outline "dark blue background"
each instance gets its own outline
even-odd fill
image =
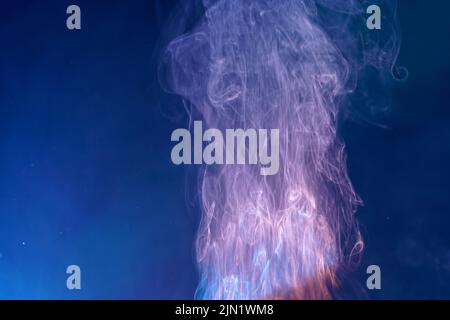
[[[21,1],[1,1],[0,17],[0,298],[142,298],[165,299],[192,298],[197,281],[193,243],[198,217],[186,199],[184,168],[172,166],[170,159],[170,133],[181,124],[173,121],[175,100],[162,92],[156,78],[156,61],[161,48],[160,29],[172,8],[171,1],[75,1],[82,8],[82,31],[68,31],[65,26],[67,1]],[[403,43],[399,62],[410,70],[408,80],[395,86],[391,112],[376,120],[386,128],[350,120],[340,128],[347,145],[350,176],[365,203],[358,213],[367,245],[358,280],[364,285],[366,265],[379,264],[382,271],[382,290],[368,293],[370,298],[450,298],[450,64],[450,5],[449,1],[400,0],[399,13],[403,31]],[[82,269],[82,291],[66,290],[66,266],[77,263]]]

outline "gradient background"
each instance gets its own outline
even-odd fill
[[[170,160],[170,132],[186,123],[177,99],[162,93],[156,74],[157,58],[161,48],[161,29],[176,1],[165,0],[53,1],[14,0],[0,4],[0,299],[58,298],[63,299],[192,299],[197,281],[193,242],[198,219],[195,201],[186,191],[186,185],[192,182],[183,167],[175,167]],[[366,204],[358,212],[367,247],[357,278],[364,286],[366,277],[365,268],[371,264],[380,265],[382,272],[382,290],[368,292],[368,298],[396,299],[417,298],[450,298],[450,18],[450,1],[399,0],[399,14],[403,32],[403,42],[399,63],[409,68],[409,79],[394,86],[391,111],[375,119],[382,126],[360,121],[346,121],[340,128],[347,146],[349,172],[356,189]],[[82,31],[68,31],[65,26],[67,6],[74,3],[82,9]],[[82,291],[66,290],[66,266],[76,264],[82,268]]]

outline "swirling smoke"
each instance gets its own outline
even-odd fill
[[[344,147],[337,134],[341,112],[348,107],[351,96],[359,96],[358,108],[376,104],[383,108],[382,98],[371,99],[367,84],[369,71],[382,89],[392,72],[400,43],[395,15],[396,1],[378,2],[383,12],[382,30],[367,30],[366,25],[368,1],[349,0],[204,0],[201,7],[200,18],[193,28],[171,41],[164,57],[167,84],[171,91],[183,97],[193,114],[198,113],[207,127],[222,129],[233,128],[280,129],[280,170],[276,176],[261,176],[259,165],[226,165],[206,166],[201,169],[199,191],[202,213],[196,244],[197,257],[201,279],[196,296],[205,299],[258,299],[263,298],[314,299],[333,298],[333,289],[339,285],[337,271],[358,258],[363,246],[355,214],[359,200],[347,175]]]

